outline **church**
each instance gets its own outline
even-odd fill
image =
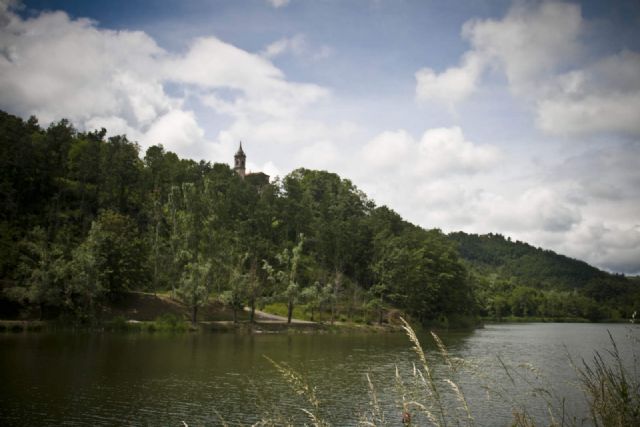
[[[241,178],[245,180],[249,183],[260,187],[269,184],[270,176],[262,172],[246,172],[246,156],[243,150],[242,146],[242,142],[240,141],[238,150],[234,156],[234,170]]]

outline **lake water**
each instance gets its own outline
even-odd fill
[[[372,409],[366,373],[370,376],[382,411],[390,425],[400,425],[402,396],[424,402],[426,393],[424,387],[412,396],[413,366],[417,359],[405,334],[332,335],[276,334],[246,335],[206,333],[177,335],[98,333],[94,334],[2,333],[0,337],[0,425],[152,425],[181,426],[183,421],[190,425],[251,424],[267,417],[289,419],[297,426],[306,420],[301,408],[311,409],[310,405],[290,388],[282,376],[264,356],[285,363],[302,374],[306,382],[315,387],[321,404],[319,414],[338,426],[354,425]],[[577,378],[569,362],[568,352],[577,360],[592,357],[594,350],[602,351],[610,347],[608,331],[614,336],[623,354],[630,360],[632,349],[628,334],[638,335],[638,325],[602,324],[500,324],[467,333],[441,334],[451,356],[463,358],[467,362],[454,377],[466,397],[476,424],[480,426],[509,425],[513,410],[521,405],[542,424],[549,424],[547,393],[534,390],[538,387],[557,394],[548,399],[555,406],[565,397],[565,412],[581,417],[585,415],[584,399],[575,384]],[[427,334],[419,334],[437,379],[451,376]],[[450,413],[459,405],[447,384],[439,383],[444,400],[452,402]],[[396,366],[405,388],[399,388],[396,378]],[[503,365],[514,368],[507,377]],[[425,422],[416,412],[414,421]]]

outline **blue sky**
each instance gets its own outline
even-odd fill
[[[606,2],[345,0],[161,1],[0,1],[0,108],[21,116],[37,115],[43,124],[68,117],[80,129],[106,128],[113,133],[125,133],[144,148],[159,143],[185,157],[230,163],[239,140],[243,141],[250,168],[281,176],[298,167],[326,169],[350,179],[379,204],[386,204],[416,224],[445,231],[496,232],[587,261],[606,270],[635,274],[640,272],[640,37],[640,3],[633,1]]]

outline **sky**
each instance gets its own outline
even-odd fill
[[[80,130],[108,129],[110,135],[125,134],[145,149],[157,143],[185,158],[231,164],[240,140],[246,153],[248,169],[282,177],[298,167],[327,170],[350,180],[379,205],[387,205],[415,224],[448,232],[497,233],[588,262],[605,270],[627,274],[640,274],[640,4],[637,0],[575,2],[479,0],[219,0],[112,0],[107,2],[36,0],[0,0],[0,109],[25,118],[35,114],[43,126],[66,117]]]

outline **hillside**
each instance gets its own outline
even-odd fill
[[[614,275],[600,270],[584,262],[518,241],[514,241],[499,234],[477,235],[454,231],[447,236],[454,242],[462,259],[474,278],[476,291],[484,315],[496,317],[508,316],[583,317],[591,320],[629,318],[637,308],[640,300],[640,286],[638,282],[622,275]]]
[[[583,288],[594,281],[613,278],[625,281],[621,276],[613,276],[594,267],[583,261],[578,260],[519,241],[514,241],[499,234],[478,235],[461,232],[455,232],[448,235],[456,244],[461,257],[468,263],[480,271],[496,272],[502,276],[515,277],[520,284],[543,289],[554,289],[571,290],[577,288]]]
[[[124,136],[107,137],[107,131],[79,132],[65,119],[42,129],[35,117],[26,121],[0,111],[0,317],[20,317],[34,312],[45,318],[52,313],[81,322],[103,322],[105,309],[132,292],[169,292],[185,306],[193,323],[206,317],[205,308],[212,299],[236,312],[246,306],[254,308],[276,303],[286,307],[289,318],[296,307],[332,320],[382,322],[385,314],[398,310],[416,321],[431,324],[472,323],[477,314],[498,319],[505,316],[558,318],[627,319],[640,305],[637,282],[599,271],[587,264],[496,235],[478,236],[456,233],[447,236],[436,229],[428,230],[411,224],[386,206],[378,206],[350,181],[330,172],[299,168],[279,180],[249,179],[242,173],[245,157],[239,149],[235,171],[226,164],[184,159],[156,144],[142,153],[139,146]]]
[[[107,137],[107,130],[80,133],[66,119],[42,129],[35,116],[26,121],[0,111],[0,317],[57,314],[65,318],[87,323],[104,321],[104,310],[133,292],[170,292],[187,308],[191,322],[203,320],[205,307],[213,298],[231,310],[277,303],[285,306],[289,315],[299,306],[330,320],[381,321],[385,313],[396,308],[420,322],[448,322],[453,318],[474,316],[473,298],[465,270],[451,242],[439,230],[426,230],[408,223],[389,208],[377,206],[351,182],[331,172],[299,168],[272,183],[243,174],[245,154],[238,150],[235,171],[226,164],[184,159],[156,144],[142,153],[139,146],[122,135]]]

